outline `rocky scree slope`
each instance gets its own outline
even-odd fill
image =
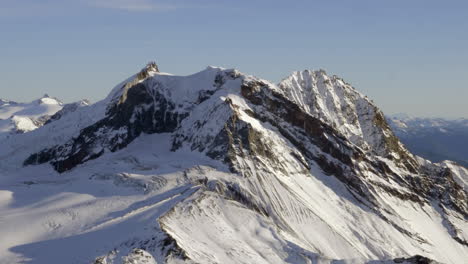
[[[106,109],[101,119],[84,127],[61,143],[43,149],[30,155],[23,161],[25,166],[49,163],[59,172],[78,170],[88,162],[104,155],[124,149],[143,134],[170,134],[172,153],[198,152],[227,166],[229,176],[220,176],[216,169],[204,168],[185,171],[185,177],[200,189],[157,220],[166,236],[167,255],[185,262],[214,263],[229,259],[229,242],[223,247],[213,242],[223,238],[223,234],[212,234],[210,239],[200,234],[197,241],[191,241],[191,236],[199,231],[190,228],[193,219],[224,228],[221,224],[231,221],[233,226],[241,226],[242,222],[221,218],[228,210],[236,211],[268,231],[271,256],[254,256],[267,262],[276,261],[295,263],[338,260],[363,261],[390,259],[420,254],[443,262],[462,263],[460,258],[468,253],[467,231],[468,203],[466,188],[467,171],[452,164],[434,164],[411,154],[394,135],[380,110],[368,99],[338,77],[327,75],[323,70],[295,72],[277,85],[236,71],[210,67],[199,73],[184,77],[160,73],[156,65],[149,65],[139,73],[115,88],[102,104]],[[429,223],[443,229],[442,236],[428,233],[421,227]],[[231,245],[252,253],[250,248],[243,248],[250,243],[245,238],[231,241]],[[453,250],[442,253],[434,249],[447,242]],[[322,204],[332,207],[331,211],[322,208]],[[218,250],[213,250],[210,246],[217,245]],[[109,259],[111,254],[99,260]]]

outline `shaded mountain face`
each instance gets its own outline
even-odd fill
[[[414,118],[402,116],[392,116],[387,119],[392,128],[403,143],[414,153],[420,156],[435,162],[440,162],[444,160],[452,160],[468,168],[468,119],[460,119],[452,120],[437,118]]]
[[[468,253],[468,227],[467,170],[452,163],[434,164],[411,154],[392,132],[382,112],[368,99],[340,78],[318,71],[295,72],[276,85],[238,71],[210,67],[191,76],[175,76],[159,72],[157,66],[150,64],[137,74],[117,86],[106,99],[94,105],[94,117],[87,119],[75,119],[81,114],[79,110],[52,123],[57,129],[77,120],[75,130],[63,130],[57,138],[37,145],[14,157],[27,170],[41,164],[51,164],[53,169],[64,176],[93,173],[84,178],[93,181],[112,180],[115,185],[144,189],[146,199],[154,202],[129,213],[136,214],[160,207],[163,201],[169,205],[151,214],[158,224],[143,236],[124,239],[96,260],[96,263],[111,263],[117,259],[144,258],[153,261],[199,263],[327,263],[337,260],[353,263],[385,260],[389,263],[422,259],[428,263],[433,259],[448,263],[459,263]],[[44,137],[48,124],[35,137]],[[165,163],[174,164],[173,168],[167,170]],[[11,166],[3,170],[12,171],[18,168]],[[123,217],[115,221],[128,221]]]

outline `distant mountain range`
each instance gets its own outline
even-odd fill
[[[468,168],[468,118],[453,119],[433,118],[416,118],[402,114],[387,117],[390,125],[395,133],[411,152],[434,162],[439,162],[445,160],[452,160]]]
[[[0,99],[0,141],[13,135],[32,131],[42,126],[47,123],[57,119],[65,113],[74,111],[79,107],[90,104],[87,100],[81,100],[81,101],[69,104],[65,104],[56,98],[46,95],[31,102],[25,103],[21,103],[3,99]]]

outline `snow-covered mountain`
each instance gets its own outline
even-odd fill
[[[50,116],[54,114],[62,108],[62,102],[54,98],[49,97],[48,95],[45,95],[41,98],[28,103],[19,103],[7,100],[0,99],[0,141],[12,134],[28,132],[38,128],[44,124]]]
[[[326,74],[323,70],[295,72],[277,85],[235,70],[211,67],[190,76],[178,76],[160,72],[155,64],[149,64],[141,72],[118,84],[103,101],[80,108],[29,133],[17,134],[3,141],[0,150],[0,234],[0,262],[55,263],[383,263],[464,263],[468,257],[468,170],[449,162],[435,164],[409,153],[392,132],[382,112],[368,99],[340,78]]]
[[[58,119],[65,112],[75,111],[77,107],[83,106],[89,104],[88,100],[84,100],[74,103],[68,104],[64,104],[56,98],[50,97],[47,94],[42,97],[29,103],[20,103],[8,100],[0,99],[0,141],[14,134],[29,132],[38,128],[48,122]]]
[[[395,133],[408,148],[414,153],[420,156],[435,162],[439,162],[445,160],[452,160],[468,168],[468,119],[464,118],[456,119],[430,118],[416,118],[405,115],[396,115],[388,117],[388,121]]]

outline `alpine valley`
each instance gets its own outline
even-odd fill
[[[189,76],[178,76],[160,72],[155,63],[150,63],[139,72],[116,86],[105,99],[93,104],[82,101],[67,106],[49,96],[25,105],[1,100],[0,141],[0,263],[91,263],[95,264],[126,263],[374,263],[468,263],[468,170],[449,161],[433,163],[409,152],[392,131],[383,113],[369,99],[339,77],[328,75],[324,70],[295,72],[276,84],[230,69],[211,67]]]

